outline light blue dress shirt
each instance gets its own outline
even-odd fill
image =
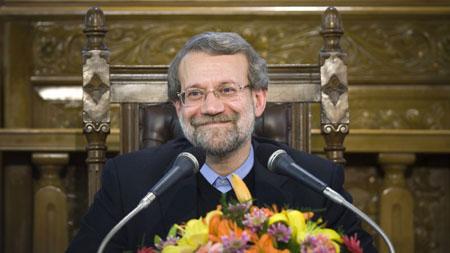
[[[205,163],[201,168],[200,172],[207,181],[214,187],[222,193],[226,193],[232,189],[231,182],[231,174],[226,176],[222,176],[218,174]],[[248,158],[246,160],[240,167],[233,172],[233,173],[238,175],[242,180],[249,174],[254,164],[254,151],[252,146],[251,146]]]

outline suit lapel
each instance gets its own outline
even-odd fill
[[[254,167],[255,173],[255,188],[254,197],[256,200],[255,204],[259,206],[276,204],[279,208],[285,206],[293,202],[293,196],[291,192],[285,190],[284,186],[288,179],[288,178],[271,172],[268,170],[255,159]]]
[[[165,227],[170,228],[174,223],[179,224],[185,222],[190,219],[198,216],[197,205],[197,183],[196,176],[194,175],[190,177],[181,181],[175,186],[173,190],[168,193],[167,196],[162,196],[161,201],[161,206],[163,221]]]
[[[161,209],[164,226],[168,228],[175,223],[180,223],[199,216],[198,209],[198,188],[196,176],[195,175],[183,180],[176,185],[173,190],[160,197]],[[279,207],[284,207],[287,205],[292,205],[294,201],[294,192],[286,187],[289,178],[271,172],[263,165],[259,163],[258,159],[255,159],[253,168],[255,172],[255,183],[253,197],[256,199],[255,204],[259,206],[270,205],[275,204]],[[253,143],[255,150],[258,144],[259,143],[255,141]]]

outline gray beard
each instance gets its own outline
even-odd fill
[[[222,132],[217,135],[210,131],[199,131],[198,129],[194,130],[193,137],[194,145],[202,147],[206,152],[209,155],[217,157],[224,157],[229,154],[237,150],[248,140],[249,136],[242,136],[239,132],[238,128],[236,124],[234,124],[232,129],[222,130]],[[210,141],[215,138],[219,138],[223,141],[218,142]],[[219,131],[213,131],[216,133]]]
[[[221,158],[239,149],[245,142],[251,138],[254,128],[255,119],[250,122],[250,127],[246,129],[239,129],[237,122],[239,119],[234,120],[232,128],[221,129],[217,128],[200,130],[201,126],[196,126],[195,120],[192,119],[189,126],[184,125],[184,120],[180,114],[179,121],[185,137],[195,146],[203,148],[208,155]],[[219,142],[213,141],[220,138]]]

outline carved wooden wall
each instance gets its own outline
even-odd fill
[[[356,204],[377,220],[382,216],[403,218],[412,215],[412,233],[399,233],[395,223],[386,224],[394,234],[393,240],[405,253],[412,247],[415,252],[445,252],[450,246],[448,235],[450,228],[449,200],[450,194],[450,1],[444,0],[427,1],[421,0],[366,1],[334,1],[342,16],[345,33],[341,43],[347,55],[350,107],[350,132],[345,143],[347,150],[347,186],[353,194]],[[85,42],[82,30],[83,16],[89,7],[85,1],[26,1],[4,0],[0,9],[1,20],[0,59],[2,66],[0,89],[0,193],[0,213],[1,217],[0,246],[3,252],[30,252],[39,245],[33,242],[33,217],[39,216],[33,208],[42,195],[62,193],[64,197],[54,203],[57,207],[67,205],[67,222],[50,223],[65,230],[69,240],[76,231],[80,217],[87,206],[87,174],[84,150],[86,143],[82,135],[81,104],[81,50]],[[110,62],[114,64],[167,64],[187,38],[196,33],[207,30],[240,32],[270,63],[315,63],[322,44],[320,34],[320,14],[330,2],[320,1],[287,0],[279,3],[263,0],[231,1],[142,1],[124,9],[125,1],[99,1],[105,11],[108,25],[107,41],[111,51]],[[109,156],[118,153],[117,112],[111,115],[113,129],[108,138]],[[400,212],[390,212],[397,204],[395,195],[410,196],[412,201],[400,203],[401,207],[413,206]],[[320,154],[323,142],[317,131],[313,138],[313,151]],[[314,128],[319,129],[319,110],[315,108]],[[55,245],[46,245],[47,249],[58,251]],[[413,243],[407,244],[408,236],[413,236]],[[43,189],[51,189],[50,193],[42,193]]]

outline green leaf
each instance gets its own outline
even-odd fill
[[[178,225],[176,224],[172,226],[168,233],[168,236],[167,237],[171,236],[172,237],[176,237],[177,233],[177,231]]]
[[[155,235],[154,238],[154,243],[155,245],[160,243],[162,240],[160,236],[159,235]]]

